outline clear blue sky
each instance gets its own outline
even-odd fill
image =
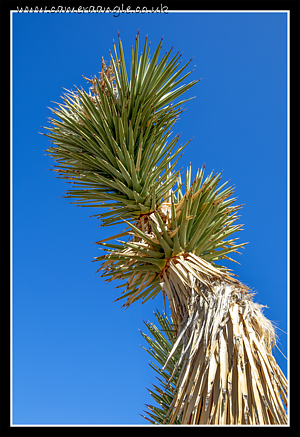
[[[152,399],[145,388],[156,382],[155,375],[148,364],[149,356],[139,345],[147,346],[137,328],[144,330],[143,320],[155,321],[153,310],[164,308],[161,296],[142,305],[138,303],[127,310],[120,309],[120,302],[112,303],[119,295],[114,283],[107,284],[96,274],[97,264],[90,261],[101,253],[95,242],[104,238],[110,230],[99,227],[99,221],[89,216],[99,211],[70,205],[62,196],[68,185],[48,170],[53,163],[44,151],[50,144],[47,138],[39,134],[51,113],[47,107],[54,107],[65,88],[74,90],[74,85],[88,87],[82,75],[89,77],[100,72],[102,55],[107,60],[119,30],[129,65],[132,45],[139,28],[142,43],[147,33],[153,51],[164,34],[162,54],[174,45],[174,52],[181,51],[184,63],[193,57],[191,79],[204,78],[185,95],[196,98],[186,103],[186,110],[173,129],[174,134],[182,131],[181,142],[194,138],[186,149],[180,164],[184,169],[192,162],[193,174],[205,163],[207,171],[223,171],[223,181],[231,179],[239,204],[245,204],[240,212],[244,230],[237,236],[250,243],[236,258],[242,265],[232,265],[240,280],[258,292],[254,300],[268,306],[264,314],[287,333],[287,15],[283,13],[171,13],[167,14],[125,14],[115,17],[111,14],[13,14],[13,362],[13,424],[148,424],[139,414]],[[287,335],[278,329],[279,347],[287,356]],[[286,375],[288,363],[276,349],[274,354]]]

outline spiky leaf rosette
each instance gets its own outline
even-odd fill
[[[149,416],[141,415],[152,424],[159,424],[168,423],[167,414],[174,398],[175,389],[180,372],[181,365],[174,374],[174,369],[180,356],[181,344],[177,347],[176,351],[172,356],[167,365],[165,371],[161,368],[166,362],[176,340],[176,332],[173,328],[172,323],[172,319],[157,310],[154,314],[158,323],[158,327],[150,322],[143,321],[151,336],[141,332],[142,336],[150,346],[149,350],[143,347],[157,363],[150,362],[149,365],[158,374],[157,379],[160,386],[153,385],[154,390],[148,390],[153,399],[160,406],[154,405],[146,405],[149,410],[144,412]],[[173,424],[179,424],[180,420],[176,419]],[[169,380],[171,375],[174,375],[171,382]]]
[[[171,190],[169,196],[170,201],[164,201],[153,213],[142,215],[134,225],[127,221],[129,231],[98,242],[108,253],[95,259],[104,262],[99,270],[104,270],[103,276],[108,281],[119,278],[125,280],[124,287],[126,287],[120,299],[127,297],[127,302],[123,305],[128,306],[139,299],[143,299],[143,303],[150,298],[154,298],[161,290],[160,283],[163,271],[167,268],[170,262],[180,254],[187,258],[189,253],[200,257],[222,271],[230,271],[217,263],[221,260],[229,259],[228,254],[235,252],[246,243],[238,243],[236,238],[229,238],[243,226],[233,224],[239,217],[235,214],[241,206],[233,206],[235,199],[231,197],[233,191],[233,187],[225,188],[226,183],[218,187],[220,179],[220,174],[215,175],[211,174],[204,179],[204,167],[199,171],[191,184],[191,166],[187,171],[186,193],[182,195],[182,182],[178,179],[177,195]],[[121,237],[128,234],[132,235],[129,241],[118,240],[118,244],[110,243],[109,239]]]
[[[119,55],[114,43],[114,57],[111,53],[111,62],[109,66],[103,61],[101,76],[88,79],[92,84],[89,92],[77,88],[75,92],[67,92],[63,98],[64,104],[59,104],[57,109],[51,110],[59,119],[50,118],[51,126],[47,135],[52,140],[53,146],[46,152],[56,160],[55,170],[60,177],[74,183],[72,190],[67,191],[66,197],[78,200],[73,202],[84,206],[109,207],[109,211],[99,215],[102,219],[104,225],[114,224],[125,218],[131,220],[158,207],[168,191],[175,183],[179,173],[172,172],[179,156],[185,146],[176,148],[179,135],[170,140],[171,129],[182,110],[182,101],[173,105],[173,101],[198,81],[194,81],[186,85],[179,85],[191,72],[181,76],[189,62],[179,69],[179,59],[181,55],[177,54],[170,59],[172,48],[159,60],[161,41],[150,60],[149,55],[150,44],[146,41],[139,57],[139,35],[137,35],[132,54],[129,72],[127,70],[121,40],[119,36]],[[155,191],[155,201],[152,199]]]

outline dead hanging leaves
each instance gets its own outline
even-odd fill
[[[259,305],[253,302],[250,290],[238,281],[218,271],[195,255],[185,257],[179,256],[163,275],[162,287],[169,300],[173,321],[177,327],[177,338],[163,368],[168,364],[180,342],[182,343],[181,354],[169,382],[181,364],[182,367],[177,382],[175,395],[166,417],[170,425],[179,419],[181,424],[287,424],[287,382],[272,354],[272,348],[275,344],[275,336],[273,326],[264,316]]]

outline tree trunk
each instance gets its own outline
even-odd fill
[[[169,301],[175,329],[177,333],[177,340],[169,356],[168,361],[182,341],[181,355],[174,372],[182,365],[174,398],[168,414],[171,424],[179,416],[183,424],[287,424],[287,415],[283,403],[287,406],[287,381],[272,354],[272,348],[275,344],[275,334],[271,322],[263,315],[261,306],[253,302],[251,291],[237,280],[218,270],[202,259],[191,253],[186,253],[170,259],[162,274],[161,286]]]

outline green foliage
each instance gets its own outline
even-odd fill
[[[157,378],[159,386],[153,384],[154,390],[148,390],[154,401],[159,405],[146,405],[149,411],[144,411],[148,416],[141,415],[146,419],[153,424],[169,423],[167,417],[169,408],[173,400],[175,387],[177,382],[181,367],[178,368],[170,382],[169,381],[179,357],[181,349],[181,344],[166,366],[166,370],[162,370],[162,367],[165,363],[176,339],[176,334],[172,326],[172,320],[157,311],[154,314],[159,324],[160,328],[157,327],[152,323],[144,321],[144,322],[152,337],[149,336],[142,332],[141,333],[143,337],[148,343],[150,347],[149,349],[144,348],[157,363],[149,362],[150,367],[158,374]],[[180,420],[176,419],[175,424],[180,424]]]
[[[233,193],[233,187],[228,187],[222,190],[227,184],[227,182],[218,187],[218,184],[221,179],[221,174],[212,175],[212,173],[203,180],[204,174],[204,167],[198,172],[192,184],[190,186],[191,176],[191,165],[186,174],[186,192],[183,197],[181,187],[178,192],[177,197],[173,196],[172,203],[174,207],[172,211],[173,229],[179,228],[177,235],[178,240],[179,252],[192,252],[219,268],[228,270],[214,263],[223,259],[228,259],[227,254],[233,252],[237,252],[237,249],[245,245],[247,243],[236,244],[237,238],[225,240],[235,232],[240,230],[242,225],[232,225],[240,217],[235,214],[241,207],[240,205],[232,206],[236,199],[231,197]],[[179,181],[179,188],[181,185],[181,181]]]
[[[74,184],[71,190],[67,191],[66,197],[77,200],[72,203],[103,208],[109,207],[109,211],[99,215],[105,225],[115,224],[124,219],[132,220],[138,218],[141,213],[146,213],[157,208],[170,188],[174,185],[179,174],[173,170],[185,146],[176,148],[179,134],[170,140],[171,129],[182,110],[181,106],[186,100],[173,104],[174,100],[199,81],[193,81],[186,85],[179,85],[191,72],[181,76],[189,62],[178,70],[180,57],[178,53],[170,59],[172,49],[159,59],[161,48],[161,41],[150,60],[149,53],[150,46],[146,41],[139,57],[139,35],[137,35],[132,54],[129,75],[126,69],[122,44],[119,36],[119,56],[114,43],[114,57],[111,53],[111,63],[108,68],[103,60],[101,77],[88,80],[94,84],[88,94],[85,90],[76,88],[76,92],[65,93],[63,98],[64,104],[58,104],[58,108],[51,110],[59,119],[50,118],[51,127],[46,128],[49,132],[45,135],[50,138],[53,144],[46,152],[56,160],[55,170],[60,177]],[[153,192],[157,195],[153,201]]]
[[[122,279],[126,281],[119,287],[126,287],[119,299],[127,298],[125,307],[140,299],[144,302],[151,298],[153,299],[161,290],[160,283],[160,273],[166,266],[169,259],[177,255],[191,252],[209,262],[220,270],[230,272],[228,268],[220,265],[219,261],[226,259],[237,262],[228,257],[229,253],[235,252],[247,243],[237,243],[238,238],[228,238],[235,232],[239,231],[242,225],[232,224],[239,218],[235,213],[241,206],[232,206],[235,200],[234,198],[229,198],[233,192],[232,187],[224,188],[226,183],[218,187],[220,179],[220,174],[214,175],[210,174],[204,180],[204,167],[199,171],[191,185],[191,166],[187,172],[186,178],[187,182],[184,196],[179,179],[177,195],[171,192],[171,203],[166,205],[166,215],[163,209],[156,211],[150,216],[144,218],[144,230],[131,223],[126,221],[133,238],[129,242],[118,240],[118,245],[107,242],[98,242],[107,253],[95,258],[96,261],[100,261],[104,263],[99,270],[104,269],[103,277],[108,281],[115,279]]]

